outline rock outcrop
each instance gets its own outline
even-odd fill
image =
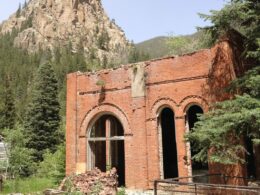
[[[85,56],[89,56],[94,49],[96,55],[99,59],[103,59],[105,57],[109,59],[118,57],[122,57],[125,53],[129,45],[124,33],[115,23],[113,20],[111,21],[106,14],[103,8],[100,0],[30,0],[23,8],[12,15],[0,25],[0,34],[4,34],[10,32],[14,29],[18,30],[18,33],[14,41],[14,45],[28,50],[30,52],[34,52],[40,49],[48,49],[52,50],[56,47],[63,47],[70,44],[73,52],[76,52],[80,49],[84,49]]]

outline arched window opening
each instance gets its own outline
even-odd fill
[[[188,109],[186,114],[187,118],[187,125],[189,129],[189,131],[193,131],[193,129],[195,125],[195,123],[199,120],[198,116],[199,114],[203,114],[203,111],[201,107],[197,105],[193,105]],[[206,163],[198,162],[193,160],[192,163],[192,175],[207,174],[208,172],[208,164]],[[195,151],[194,147],[194,143],[192,141],[190,144],[191,155],[191,159],[195,154],[197,154],[198,151]]]
[[[164,108],[161,113],[160,116],[161,140],[162,152],[161,158],[162,158],[163,171],[164,179],[169,178],[173,178],[178,177],[178,168],[176,140],[174,113],[170,108]]]
[[[94,123],[90,130],[88,141],[89,149],[88,161],[89,169],[92,169],[96,167],[100,169],[100,170],[104,172],[114,167],[117,169],[119,184],[121,186],[125,184],[125,169],[124,134],[124,130],[122,125],[119,120],[115,117],[111,115],[103,115]]]

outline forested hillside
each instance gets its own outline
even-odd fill
[[[64,167],[65,160],[64,139],[65,128],[66,75],[71,72],[82,71],[93,71],[104,68],[111,68],[128,61],[128,54],[135,50],[128,42],[122,30],[106,16],[99,0],[86,1],[32,0],[20,6],[16,12],[0,25],[0,133],[9,144],[9,160],[8,173],[14,177],[25,177],[33,175],[44,177],[55,178],[55,182],[61,180],[65,174]],[[140,57],[132,58],[131,62],[138,61]],[[7,170],[0,164],[0,171]],[[72,13],[77,13],[72,21]],[[81,15],[84,11],[85,16]]]
[[[165,56],[170,54],[170,49],[167,44],[167,42],[169,39],[169,37],[164,36],[166,37],[160,36],[162,37],[157,37],[141,42],[136,44],[136,48],[140,51],[147,53],[152,58],[157,58]]]
[[[77,71],[88,71],[111,67],[128,61],[128,52],[130,46],[122,30],[112,21],[108,18],[104,11],[100,1],[95,0],[89,1],[84,1],[32,0],[19,6],[16,12],[0,25],[0,71],[1,75],[0,80],[0,110],[4,109],[4,101],[7,90],[12,94],[13,102],[16,115],[13,119],[17,122],[23,121],[26,108],[31,96],[31,87],[35,73],[40,64],[50,61],[58,80],[59,99],[62,106],[61,113],[64,116],[65,86],[66,73]]]
[[[182,55],[186,53],[190,53],[200,49],[203,49],[208,47],[211,46],[207,44],[207,37],[208,37],[203,31],[199,30],[199,31],[191,35],[176,35],[161,37],[157,37],[140,43],[136,44],[136,49],[141,53],[143,53],[149,55],[149,58],[153,59],[154,58],[158,58],[173,55]]]
[[[66,79],[68,73],[79,71],[83,72],[115,67],[122,63],[135,62],[148,59],[147,55],[138,52],[134,46],[128,42],[122,30],[116,25],[115,21],[107,17],[99,0],[68,1],[52,0],[31,0],[19,6],[16,12],[0,25],[0,135],[8,145],[8,160],[4,163],[0,162],[0,173],[7,173],[7,177],[18,178],[28,178],[28,185],[32,188],[38,181],[50,185],[54,185],[65,177],[65,143]],[[10,181],[13,188],[17,189],[19,185]],[[23,185],[21,192],[25,189]]]

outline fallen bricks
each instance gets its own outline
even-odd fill
[[[116,195],[117,191],[118,183],[118,177],[117,172],[115,168],[113,168],[105,173],[100,171],[98,168],[94,168],[92,171],[88,171],[85,173],[68,177],[65,178],[62,182],[59,188],[59,190],[68,192],[79,191],[87,195]]]

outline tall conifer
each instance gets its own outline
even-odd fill
[[[27,146],[35,150],[34,156],[36,161],[41,161],[43,157],[43,154],[46,149],[53,151],[55,151],[59,138],[58,129],[60,121],[59,110],[60,112],[60,106],[58,100],[58,83],[54,72],[52,67],[50,63],[45,63],[39,67],[34,81],[34,85],[32,91],[32,100],[27,111],[26,116],[25,126],[29,137],[29,141]]]
[[[200,118],[201,120],[195,124],[194,130],[187,135],[188,140],[196,143],[194,149],[199,151],[193,158],[198,161],[207,161],[216,162],[224,164],[247,163],[248,169],[248,176],[256,176],[256,172],[253,167],[258,162],[253,158],[257,158],[260,145],[260,0],[231,0],[224,8],[219,11],[213,11],[211,15],[201,15],[206,19],[210,20],[213,25],[204,29],[211,37],[211,42],[215,42],[219,37],[234,29],[244,36],[245,41],[244,45],[237,43],[236,47],[245,47],[243,54],[238,60],[244,59],[250,57],[247,61],[251,63],[247,65],[254,67],[246,72],[243,76],[234,80],[229,87],[229,90],[237,95],[232,99],[228,100],[212,105],[210,111]],[[209,148],[211,152],[209,158],[208,155]]]
[[[3,105],[0,111],[0,129],[6,128],[11,129],[14,127],[15,123],[16,114],[15,107],[14,99],[12,90],[10,84],[10,77],[6,75],[5,80],[4,89],[2,94],[3,104]]]

